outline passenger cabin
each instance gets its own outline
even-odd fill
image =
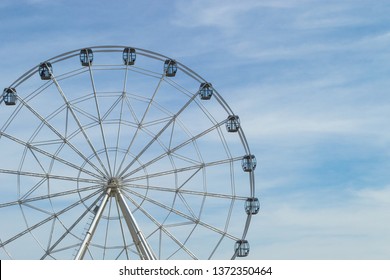
[[[236,256],[239,257],[245,257],[249,255],[250,248],[249,244],[247,240],[238,240],[235,244],[235,248]]]
[[[239,117],[235,115],[231,115],[227,118],[226,127],[227,131],[230,132],[237,132],[239,130],[240,126],[240,124]]]
[[[39,69],[38,71],[40,76],[42,80],[50,80],[53,72],[52,71],[52,67],[51,63],[47,62],[45,62],[40,64]]]
[[[250,172],[255,170],[257,163],[257,161],[254,155],[247,155],[243,157],[242,160],[241,164],[244,171],[246,172]]]
[[[82,49],[80,52],[80,61],[82,66],[88,66],[92,65],[93,59],[93,51],[91,49],[87,48],[88,49]]]
[[[213,90],[212,85],[213,84],[205,82],[207,83],[201,83],[199,90],[199,93],[202,100],[208,100],[212,97],[213,93]]]
[[[15,88],[5,88],[3,94],[3,98],[5,105],[10,106],[16,105],[17,97],[16,91]]]
[[[134,65],[136,58],[136,52],[134,48],[125,47],[123,51],[123,59],[124,65]]]
[[[258,199],[259,198],[251,197],[249,199],[248,197],[245,203],[245,210],[248,215],[254,215],[258,214],[258,213],[260,209],[260,203]]]
[[[176,61],[169,59],[167,59],[164,64],[164,72],[165,76],[170,77],[174,77],[176,75],[177,69],[177,65]]]

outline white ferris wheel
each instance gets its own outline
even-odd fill
[[[246,238],[252,216],[258,213],[260,206],[255,194],[254,172],[257,158],[251,153],[238,116],[231,109],[211,83],[181,63],[163,55],[143,49],[123,46],[97,46],[67,52],[46,60],[25,73],[3,91],[0,101],[0,259],[233,259],[249,255],[249,243]]]

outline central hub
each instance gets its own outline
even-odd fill
[[[106,187],[107,189],[111,189],[111,195],[114,195],[115,191],[121,187],[121,180],[117,178],[110,178],[107,183]]]

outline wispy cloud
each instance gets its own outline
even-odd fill
[[[259,230],[259,244],[256,243],[254,250],[258,250],[260,258],[278,259],[282,258],[295,259],[378,259],[387,258],[387,253],[382,244],[389,242],[388,234],[390,227],[384,221],[389,220],[388,203],[389,186],[382,187],[373,189],[369,187],[358,190],[351,189],[346,192],[339,190],[322,190],[314,189],[305,193],[297,192],[293,194],[278,195],[275,199],[279,203],[269,204],[265,203],[263,211],[265,219],[254,221]],[[277,236],[276,240],[271,236]],[[283,252],[281,257],[280,252]]]
[[[381,244],[388,242],[386,234],[390,229],[382,222],[388,219],[387,187],[388,143],[390,136],[386,128],[390,117],[387,74],[389,70],[386,62],[389,58],[387,47],[390,38],[385,23],[385,7],[382,2],[372,6],[366,1],[354,2],[281,2],[247,1],[243,3],[226,3],[212,2],[208,4],[198,1],[185,6],[177,5],[178,14],[173,24],[196,32],[211,53],[212,67],[226,76],[225,83],[217,87],[240,117],[245,131],[259,162],[256,177],[258,192],[263,204],[262,218],[254,219],[254,228],[258,229],[249,236],[257,240],[255,245],[256,256],[263,258],[382,258],[387,255]],[[233,59],[225,60],[218,57],[218,51],[229,53]],[[366,251],[355,244],[366,244]]]
[[[18,3],[14,1],[1,1],[0,7],[8,10],[1,22],[0,29],[6,40],[0,47],[2,72],[1,83],[6,86],[28,69],[45,59],[69,50],[92,45],[130,44],[172,56],[210,80],[240,119],[252,151],[258,159],[256,174],[257,194],[262,202],[262,211],[255,217],[248,238],[252,248],[250,258],[387,258],[383,244],[389,242],[389,207],[388,169],[390,165],[388,122],[390,115],[388,46],[390,42],[388,23],[389,8],[386,1],[279,1],[266,0],[228,1],[217,0],[176,1],[171,6],[148,1],[133,5],[123,1],[105,5],[90,1],[83,3],[90,8],[89,13],[72,8],[68,1],[26,0]],[[196,111],[188,119],[196,119]],[[78,2],[70,1],[76,8]],[[2,116],[6,113],[0,108]]]
[[[262,9],[283,9],[292,7],[298,3],[302,3],[305,1],[256,1],[252,0],[239,2],[235,1],[228,1],[214,0],[210,1],[203,0],[199,1],[177,2],[177,17],[173,22],[179,26],[188,27],[209,27],[226,28],[238,30],[242,24],[245,24],[248,20],[250,21],[254,19],[251,17]]]

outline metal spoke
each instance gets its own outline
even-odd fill
[[[11,170],[1,169],[0,168],[0,173],[16,175],[23,176],[27,176],[39,178],[53,179],[69,181],[82,182],[87,183],[91,183],[96,184],[101,182],[100,180],[90,179],[79,178],[64,176],[48,174],[32,172]]]
[[[200,133],[194,136],[171,149],[165,152],[146,163],[142,166],[135,169],[128,173],[124,174],[122,174],[121,178],[126,178],[131,176],[139,171],[144,168],[162,159],[171,154],[173,154],[177,151],[186,146],[190,144],[193,144],[198,139],[204,136],[223,124],[226,122],[224,121],[220,123],[219,123]],[[157,139],[158,138],[157,134],[153,139]],[[129,169],[132,164],[133,163],[129,164]]]
[[[148,197],[145,197],[139,194],[138,193],[128,189],[126,189],[126,192],[131,193],[131,194],[146,200],[147,201],[167,211],[175,214],[192,222],[200,225],[217,233],[228,237],[233,240],[238,240],[238,238],[228,233],[200,220],[192,217],[178,210],[168,206],[162,203]]]
[[[32,193],[42,186],[43,183],[47,181],[47,178],[43,178],[37,183],[29,190],[20,198],[21,201],[25,200],[25,198],[29,197]]]
[[[120,138],[122,123],[123,113],[123,109],[125,94],[125,90],[121,97],[120,114],[118,124],[118,129],[116,139],[116,145],[114,162],[113,166],[114,170],[113,173],[116,174],[117,162],[119,149],[121,148],[119,146]],[[126,73],[127,75],[127,70]]]
[[[105,133],[103,127],[103,119],[101,118],[99,104],[96,89],[93,74],[91,65],[90,64],[89,69],[90,79],[91,81],[94,97],[96,109],[97,116],[101,134],[102,139],[106,156],[107,163],[109,175],[111,177],[113,176],[109,157],[108,152],[106,141]]]
[[[168,192],[182,194],[200,196],[212,197],[214,198],[231,199],[241,200],[243,201],[247,199],[247,197],[240,196],[227,194],[217,193],[206,192],[190,190],[171,188],[164,187],[158,186],[144,185],[136,184],[130,183],[132,184],[126,184],[122,186],[125,188],[129,188],[133,189],[134,188],[138,189],[151,190],[164,192]]]
[[[167,175],[175,174],[187,171],[197,170],[203,168],[212,166],[225,164],[240,160],[241,160],[241,156],[240,158],[234,158],[217,161],[206,163],[199,164],[186,167],[168,170],[163,171],[149,174],[135,177],[132,177],[122,181],[125,183],[128,183],[139,180]]]
[[[41,258],[41,260],[45,259],[47,256],[53,253],[55,248],[71,233],[74,227],[78,225],[83,218],[89,213],[90,213],[92,209],[97,203],[101,198],[101,196],[98,196],[96,200],[92,202],[88,208],[82,213],[81,214],[70,227],[66,228],[65,226],[65,232],[59,237],[57,241],[53,243],[53,244],[45,253]],[[50,244],[49,242],[48,245]]]
[[[90,166],[103,176],[107,176],[103,173],[92,163],[74,146],[60,133],[50,124],[49,124],[45,118],[44,118],[21,98],[17,99],[20,100],[23,105],[28,109],[43,123],[51,130],[65,143],[78,155],[87,162],[88,162]]]
[[[137,160],[138,160],[140,156],[142,156],[145,152],[160,136],[171,124],[171,123],[175,121],[178,116],[189,106],[196,97],[198,95],[194,94],[184,106],[176,113],[175,117],[172,117],[167,123],[155,136],[135,157],[121,172],[118,177],[124,177],[124,175],[136,161]]]
[[[38,152],[48,158],[50,158],[54,161],[57,161],[67,166],[80,171],[83,173],[87,174],[98,179],[102,179],[102,177],[94,173],[80,167],[56,155],[48,152],[37,147],[38,146],[47,144],[49,143],[33,143],[35,144],[25,142],[19,139],[4,132],[0,132],[0,137],[5,137],[12,141],[21,145],[22,146],[27,147],[32,151]],[[57,144],[65,145],[66,144],[62,141]]]
[[[95,185],[89,187],[74,189],[67,191],[55,193],[53,193],[36,197],[32,197],[28,198],[20,199],[13,201],[5,203],[0,204],[0,208],[12,206],[21,204],[26,203],[32,202],[49,199],[57,197],[61,197],[63,196],[81,193],[86,191],[95,190],[93,189],[101,188],[101,185]]]
[[[58,212],[53,214],[47,218],[37,223],[21,232],[17,234],[11,238],[1,243],[0,246],[1,247],[5,246],[10,243],[30,232],[41,226],[54,219],[63,214],[94,196],[100,192],[100,190],[97,191],[76,202]]]
[[[22,203],[24,204],[19,204],[20,207],[23,207],[21,206],[27,207],[36,211],[43,213],[47,215],[51,215],[52,213],[46,210],[42,209],[39,208],[29,204],[30,203]],[[22,213],[24,213],[24,210],[22,210]],[[27,221],[26,222],[27,224]]]
[[[109,176],[109,174],[106,169],[96,150],[87,134],[82,125],[79,119],[73,109],[71,104],[68,100],[61,87],[56,79],[54,75],[52,75],[52,80],[56,86],[58,91],[63,99],[72,116],[74,120],[78,126],[88,145],[94,154],[100,164],[101,167],[108,176]],[[98,119],[100,120],[100,116]]]
[[[160,223],[151,215],[139,204],[137,203],[127,195],[125,194],[124,194],[127,199],[133,204],[150,220],[157,226],[157,229],[159,229],[162,231],[179,246],[179,248],[184,250],[192,259],[197,259],[197,258],[189,249],[185,247],[185,243],[180,242],[175,236],[170,233],[162,223]]]

